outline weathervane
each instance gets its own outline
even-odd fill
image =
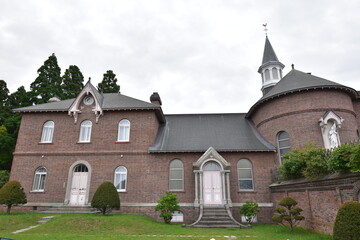
[[[268,31],[267,27],[267,23],[266,23],[264,25],[263,23],[264,30],[267,37],[267,31]]]

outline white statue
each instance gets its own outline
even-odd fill
[[[336,129],[336,126],[335,121],[331,128],[329,132],[330,147],[331,149],[335,148],[339,146],[338,135],[338,133]]]

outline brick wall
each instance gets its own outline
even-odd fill
[[[339,130],[340,141],[343,143],[352,141],[357,138],[358,120],[350,96],[345,92],[333,90],[314,90],[312,91],[294,93],[270,100],[260,105],[251,117],[262,136],[276,146],[276,136],[279,131],[285,131],[289,133],[291,146],[293,148],[298,147],[302,147],[309,142],[313,142],[318,147],[323,147],[323,141],[320,127],[318,122],[327,110],[331,110],[344,119],[342,126]]]
[[[339,206],[347,201],[359,201],[358,196],[360,189],[360,173],[355,174],[347,174],[343,175],[335,174],[327,178],[310,181],[290,181],[279,184],[275,184],[270,187],[274,204],[278,203],[283,197],[288,196],[294,198],[298,203],[297,207],[301,208],[305,211],[301,214],[305,217],[305,221],[301,222],[301,226],[323,233],[332,234],[333,226]],[[279,207],[275,205],[274,208]]]

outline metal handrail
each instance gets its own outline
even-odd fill
[[[17,240],[15,239],[5,237],[1,237],[0,235],[0,240],[2,239],[9,240]]]

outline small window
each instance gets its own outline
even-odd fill
[[[265,71],[265,81],[271,80],[270,79],[270,72],[267,68]]]
[[[92,122],[88,120],[86,120],[81,123],[80,135],[79,138],[79,142],[90,142],[91,136]]]
[[[275,68],[272,68],[272,73],[273,79],[278,79],[279,77],[278,76],[278,72],[277,68],[273,67]]]
[[[239,189],[242,191],[249,191],[254,189],[253,185],[253,181],[252,164],[248,159],[243,159],[239,160],[237,165],[238,173]]]
[[[46,175],[47,173],[46,168],[42,167],[38,167],[40,168],[36,169],[34,179],[32,191],[37,192],[43,192],[44,190],[45,185],[46,181]]]
[[[115,171],[114,184],[118,192],[124,192],[126,191],[127,179],[127,169],[125,167],[121,166],[118,166]]]
[[[41,140],[42,143],[51,143],[53,138],[54,128],[54,122],[52,121],[47,121],[43,126]]]
[[[179,211],[174,211],[172,215],[171,223],[172,222],[183,222],[183,213]]]
[[[290,151],[290,141],[288,132],[282,131],[278,133],[277,137],[278,151],[280,164],[282,164],[283,160],[283,155],[284,155]]]
[[[129,141],[130,131],[130,121],[126,119],[124,119],[119,122],[118,131],[118,141],[123,142],[127,142]]]
[[[173,160],[172,160],[170,164],[169,179],[169,189],[173,191],[180,191],[184,190],[184,177],[183,164],[181,160],[177,159]]]

